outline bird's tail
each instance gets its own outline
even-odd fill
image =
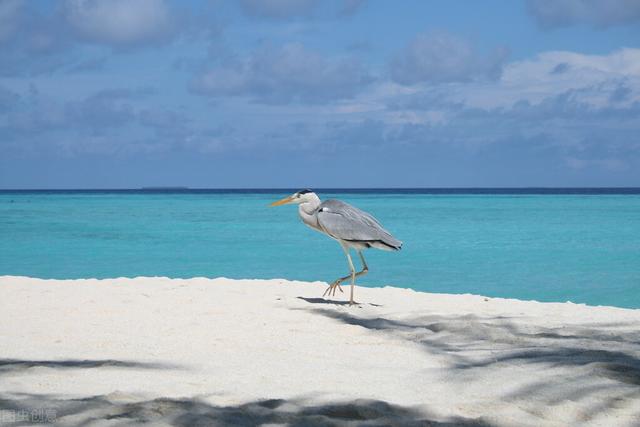
[[[373,246],[379,249],[390,251],[396,251],[401,249],[403,242],[399,241],[392,236],[390,235],[376,242]]]

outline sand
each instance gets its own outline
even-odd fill
[[[148,278],[97,280],[46,280],[0,276],[0,422],[9,425],[28,415],[33,423],[36,410],[60,426],[153,425],[246,425],[269,424],[308,425],[480,425],[485,426],[640,425],[640,311],[564,303],[544,303],[466,295],[431,294],[396,288],[356,288],[357,307],[345,305],[346,293],[326,301],[320,297],[327,284],[272,280],[188,279]]]

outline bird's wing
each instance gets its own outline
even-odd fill
[[[367,213],[346,203],[336,200],[328,200],[321,203],[317,212],[318,223],[325,232],[336,239],[351,241],[372,242],[381,242],[393,248],[399,249],[403,243],[396,239],[387,231],[382,226],[374,217]]]

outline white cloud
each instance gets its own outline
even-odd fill
[[[365,4],[365,0],[345,0],[339,14],[343,16],[349,16],[353,15],[359,11],[363,6]]]
[[[274,19],[286,19],[294,17],[310,15],[313,10],[318,4],[318,0],[240,0],[240,5],[245,13],[250,16]]]
[[[532,102],[537,102],[549,96],[559,94],[569,90],[583,89],[600,87],[603,99],[608,92],[605,84],[615,81],[625,80],[631,87],[636,89],[636,96],[640,94],[640,49],[627,49],[615,51],[605,55],[588,55],[563,51],[546,52],[538,55],[532,59],[510,63],[505,68],[497,89],[503,91],[503,101],[512,102],[517,99],[525,99]],[[563,71],[557,72],[559,65]]]
[[[194,92],[204,95],[217,97],[222,96],[242,96],[261,103],[282,104],[293,102],[312,103],[351,98],[365,86],[370,83],[372,79],[362,65],[354,59],[349,57],[329,58],[298,43],[291,43],[277,48],[265,46],[242,60],[222,64],[212,67],[196,76],[193,81],[191,87]]]
[[[592,83],[604,77],[608,78],[614,76],[623,77],[636,76],[640,77],[640,49],[625,48],[603,55],[588,55],[564,51],[554,51],[542,53],[529,60],[514,62],[505,67],[505,71],[502,80],[507,83],[517,81],[534,79],[539,82],[557,81],[559,78],[567,82],[578,80],[576,84]],[[558,65],[562,65],[563,72],[554,71]]]
[[[145,45],[165,42],[171,38],[175,29],[171,11],[164,0],[67,0],[65,6],[65,16],[72,28],[78,36],[87,41],[118,46]]]
[[[20,14],[24,5],[23,0],[0,0],[0,44],[11,37],[16,30],[18,25]]]
[[[529,59],[515,61],[505,64],[501,78],[493,81],[476,81],[440,84],[427,83],[413,87],[414,93],[392,97],[394,110],[403,104],[410,108],[426,109],[431,108],[447,108],[457,105],[464,107],[485,109],[510,108],[516,103],[524,101],[535,105],[550,97],[557,96],[572,90],[575,100],[597,108],[605,107],[616,96],[615,92],[623,85],[627,94],[621,105],[628,105],[640,100],[640,49],[625,48],[603,55],[588,55],[565,51],[544,52]]]
[[[496,143],[509,152],[528,152],[527,144],[532,144],[547,155],[573,158],[564,164],[577,170],[582,167],[621,171],[637,160],[616,161],[631,152],[639,153],[640,123],[637,119],[640,112],[640,49],[622,49],[603,55],[588,55],[563,51],[546,52],[531,58],[506,64],[501,78],[497,80],[454,82],[423,82],[409,87],[384,83],[377,84],[370,90],[357,96],[342,108],[345,123],[356,127],[366,119],[376,119],[399,142],[413,141],[417,145],[429,140],[480,148]],[[366,116],[359,115],[358,105],[386,105],[386,110],[369,109]]]
[[[502,65],[508,53],[505,49],[498,49],[488,55],[480,55],[468,41],[445,32],[419,34],[391,62],[391,78],[398,83],[408,85],[424,82],[436,83],[468,81],[482,79],[496,79],[501,75]]]
[[[599,28],[636,23],[640,22],[640,1],[636,0],[528,0],[528,9],[542,28],[552,28],[563,27],[578,24],[587,24]]]

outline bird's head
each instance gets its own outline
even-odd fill
[[[270,204],[271,207],[283,205],[288,204],[300,204],[309,202],[313,202],[319,200],[317,195],[309,189],[304,189],[306,190],[301,190],[291,195]]]

